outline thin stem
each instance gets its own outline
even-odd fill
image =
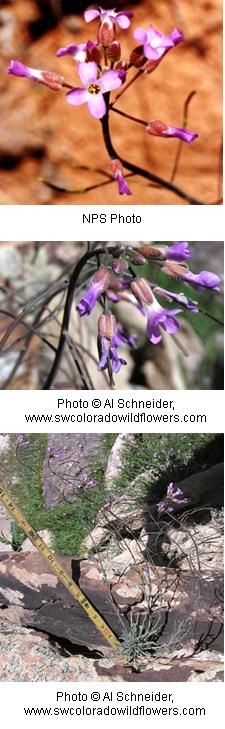
[[[124,159],[119,155],[118,155],[113,146],[110,135],[109,128],[109,108],[106,113],[101,120],[104,141],[105,141],[106,148],[111,159],[119,159],[125,168],[131,170],[133,174],[137,174],[147,179],[152,182],[156,183],[174,193],[191,204],[196,205],[200,205],[205,204],[197,199],[192,197],[176,186],[172,183]],[[106,106],[109,100],[109,94],[105,94]]]
[[[109,107],[109,109],[113,107],[113,106],[116,102],[124,93],[127,89],[129,87],[130,87],[133,82],[138,79],[143,72],[142,68],[141,70],[140,68],[135,75],[125,84],[121,87],[121,89],[110,104]]]
[[[46,381],[42,389],[46,390],[50,389],[57,373],[63,354],[65,345],[67,338],[70,318],[70,314],[73,301],[74,294],[79,276],[83,268],[89,259],[97,255],[95,251],[87,251],[78,262],[73,270],[68,288],[64,311],[63,319],[61,327],[61,331],[57,351],[50,371]],[[105,254],[105,248],[98,249],[98,255]],[[115,250],[115,246],[109,247],[109,252],[111,253]]]

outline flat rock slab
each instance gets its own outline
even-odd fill
[[[45,459],[43,469],[43,495],[48,508],[53,508],[59,504],[65,503],[65,498],[70,498],[79,489],[79,485],[81,485],[84,474],[87,473],[90,478],[94,477],[91,466],[97,450],[98,454],[101,447],[101,435],[93,433],[73,434],[75,433],[53,433],[48,436],[48,448],[55,453],[61,452],[61,458],[52,458],[49,462],[48,452]]]
[[[71,643],[98,649],[109,647],[108,643],[92,622],[85,611],[60,582],[45,560],[39,554],[31,553],[2,553],[0,557],[0,603],[4,606],[16,605],[24,610],[19,614],[20,624],[42,630],[53,635],[70,641]],[[122,631],[122,625],[110,599],[107,587],[101,578],[98,570],[94,563],[59,557],[60,562],[116,635],[120,635]],[[124,629],[127,623],[126,619],[122,618]]]

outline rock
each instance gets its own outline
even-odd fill
[[[136,584],[127,578],[122,580],[118,583],[112,587],[111,591],[113,598],[118,606],[121,608],[132,606],[139,602],[143,597],[143,591],[139,585],[134,585]]]
[[[42,539],[48,547],[52,548],[52,536],[48,529],[38,530],[38,534]],[[26,538],[23,543],[21,549],[22,552],[36,552],[36,548],[31,541],[27,538]]]
[[[123,433],[118,435],[109,455],[105,475],[105,483],[106,491],[113,491],[116,479],[119,475],[123,467],[123,450],[127,443],[132,443],[134,440],[134,436],[129,433]]]
[[[32,627],[47,632],[61,639],[65,639],[74,645],[84,645],[90,648],[97,648],[104,651],[109,645],[103,636],[96,628],[85,611],[60,582],[48,563],[37,553],[26,553],[3,553],[0,557],[0,603],[4,606],[17,605],[24,610],[20,615],[22,625]],[[97,579],[96,563],[61,557],[58,559],[92,604],[110,626],[114,633],[119,636],[122,628],[106,585],[99,569],[99,579]],[[122,624],[127,625],[124,617]],[[94,579],[92,571],[94,567]]]

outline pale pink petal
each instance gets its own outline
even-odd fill
[[[106,105],[103,97],[100,93],[96,95],[88,93],[88,108],[93,117],[100,119],[101,118],[105,115],[106,111]]]
[[[88,101],[90,95],[87,90],[87,89],[80,88],[76,88],[72,90],[68,92],[67,91],[66,98],[67,102],[72,105],[77,106],[78,106]]]
[[[99,78],[97,82],[100,86],[103,93],[117,88],[122,85],[121,84],[122,82],[118,75],[118,72],[114,70],[110,70],[108,71],[107,71]]]
[[[86,10],[84,13],[84,18],[87,23],[100,16],[100,12],[98,10],[90,9],[91,10]]]
[[[96,63],[94,62],[83,62],[78,64],[78,73],[83,84],[87,87],[92,83],[96,83],[97,79],[98,68]]]
[[[135,40],[139,41],[142,44],[146,43],[146,42],[148,39],[148,35],[147,31],[146,31],[141,28],[137,28],[134,32],[134,36]]]

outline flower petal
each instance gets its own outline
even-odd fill
[[[134,36],[135,40],[139,41],[141,44],[145,44],[148,39],[148,32],[141,28],[137,28],[134,32]]]
[[[78,73],[83,84],[87,87],[92,83],[96,83],[97,81],[98,68],[96,63],[94,61],[90,62],[87,62],[89,63],[83,62],[79,63],[78,68]]]
[[[84,18],[87,23],[100,16],[100,12],[98,10],[90,9],[91,10],[86,10],[84,13]]]
[[[57,57],[66,56],[66,55],[70,55],[75,59],[81,62],[86,60],[86,44],[78,44],[80,45],[69,44],[68,46],[58,49],[57,54],[56,52]]]
[[[76,106],[78,106],[88,101],[89,95],[87,89],[85,89],[77,87],[70,91],[66,93],[66,99],[69,104]]]
[[[88,107],[89,111],[93,117],[100,119],[101,118],[105,115],[106,111],[106,106],[103,95],[100,93],[96,95],[90,94],[88,91]]]
[[[117,71],[115,70],[108,70],[99,78],[97,82],[101,88],[102,92],[103,93],[117,88],[122,85],[122,80],[120,79]]]

